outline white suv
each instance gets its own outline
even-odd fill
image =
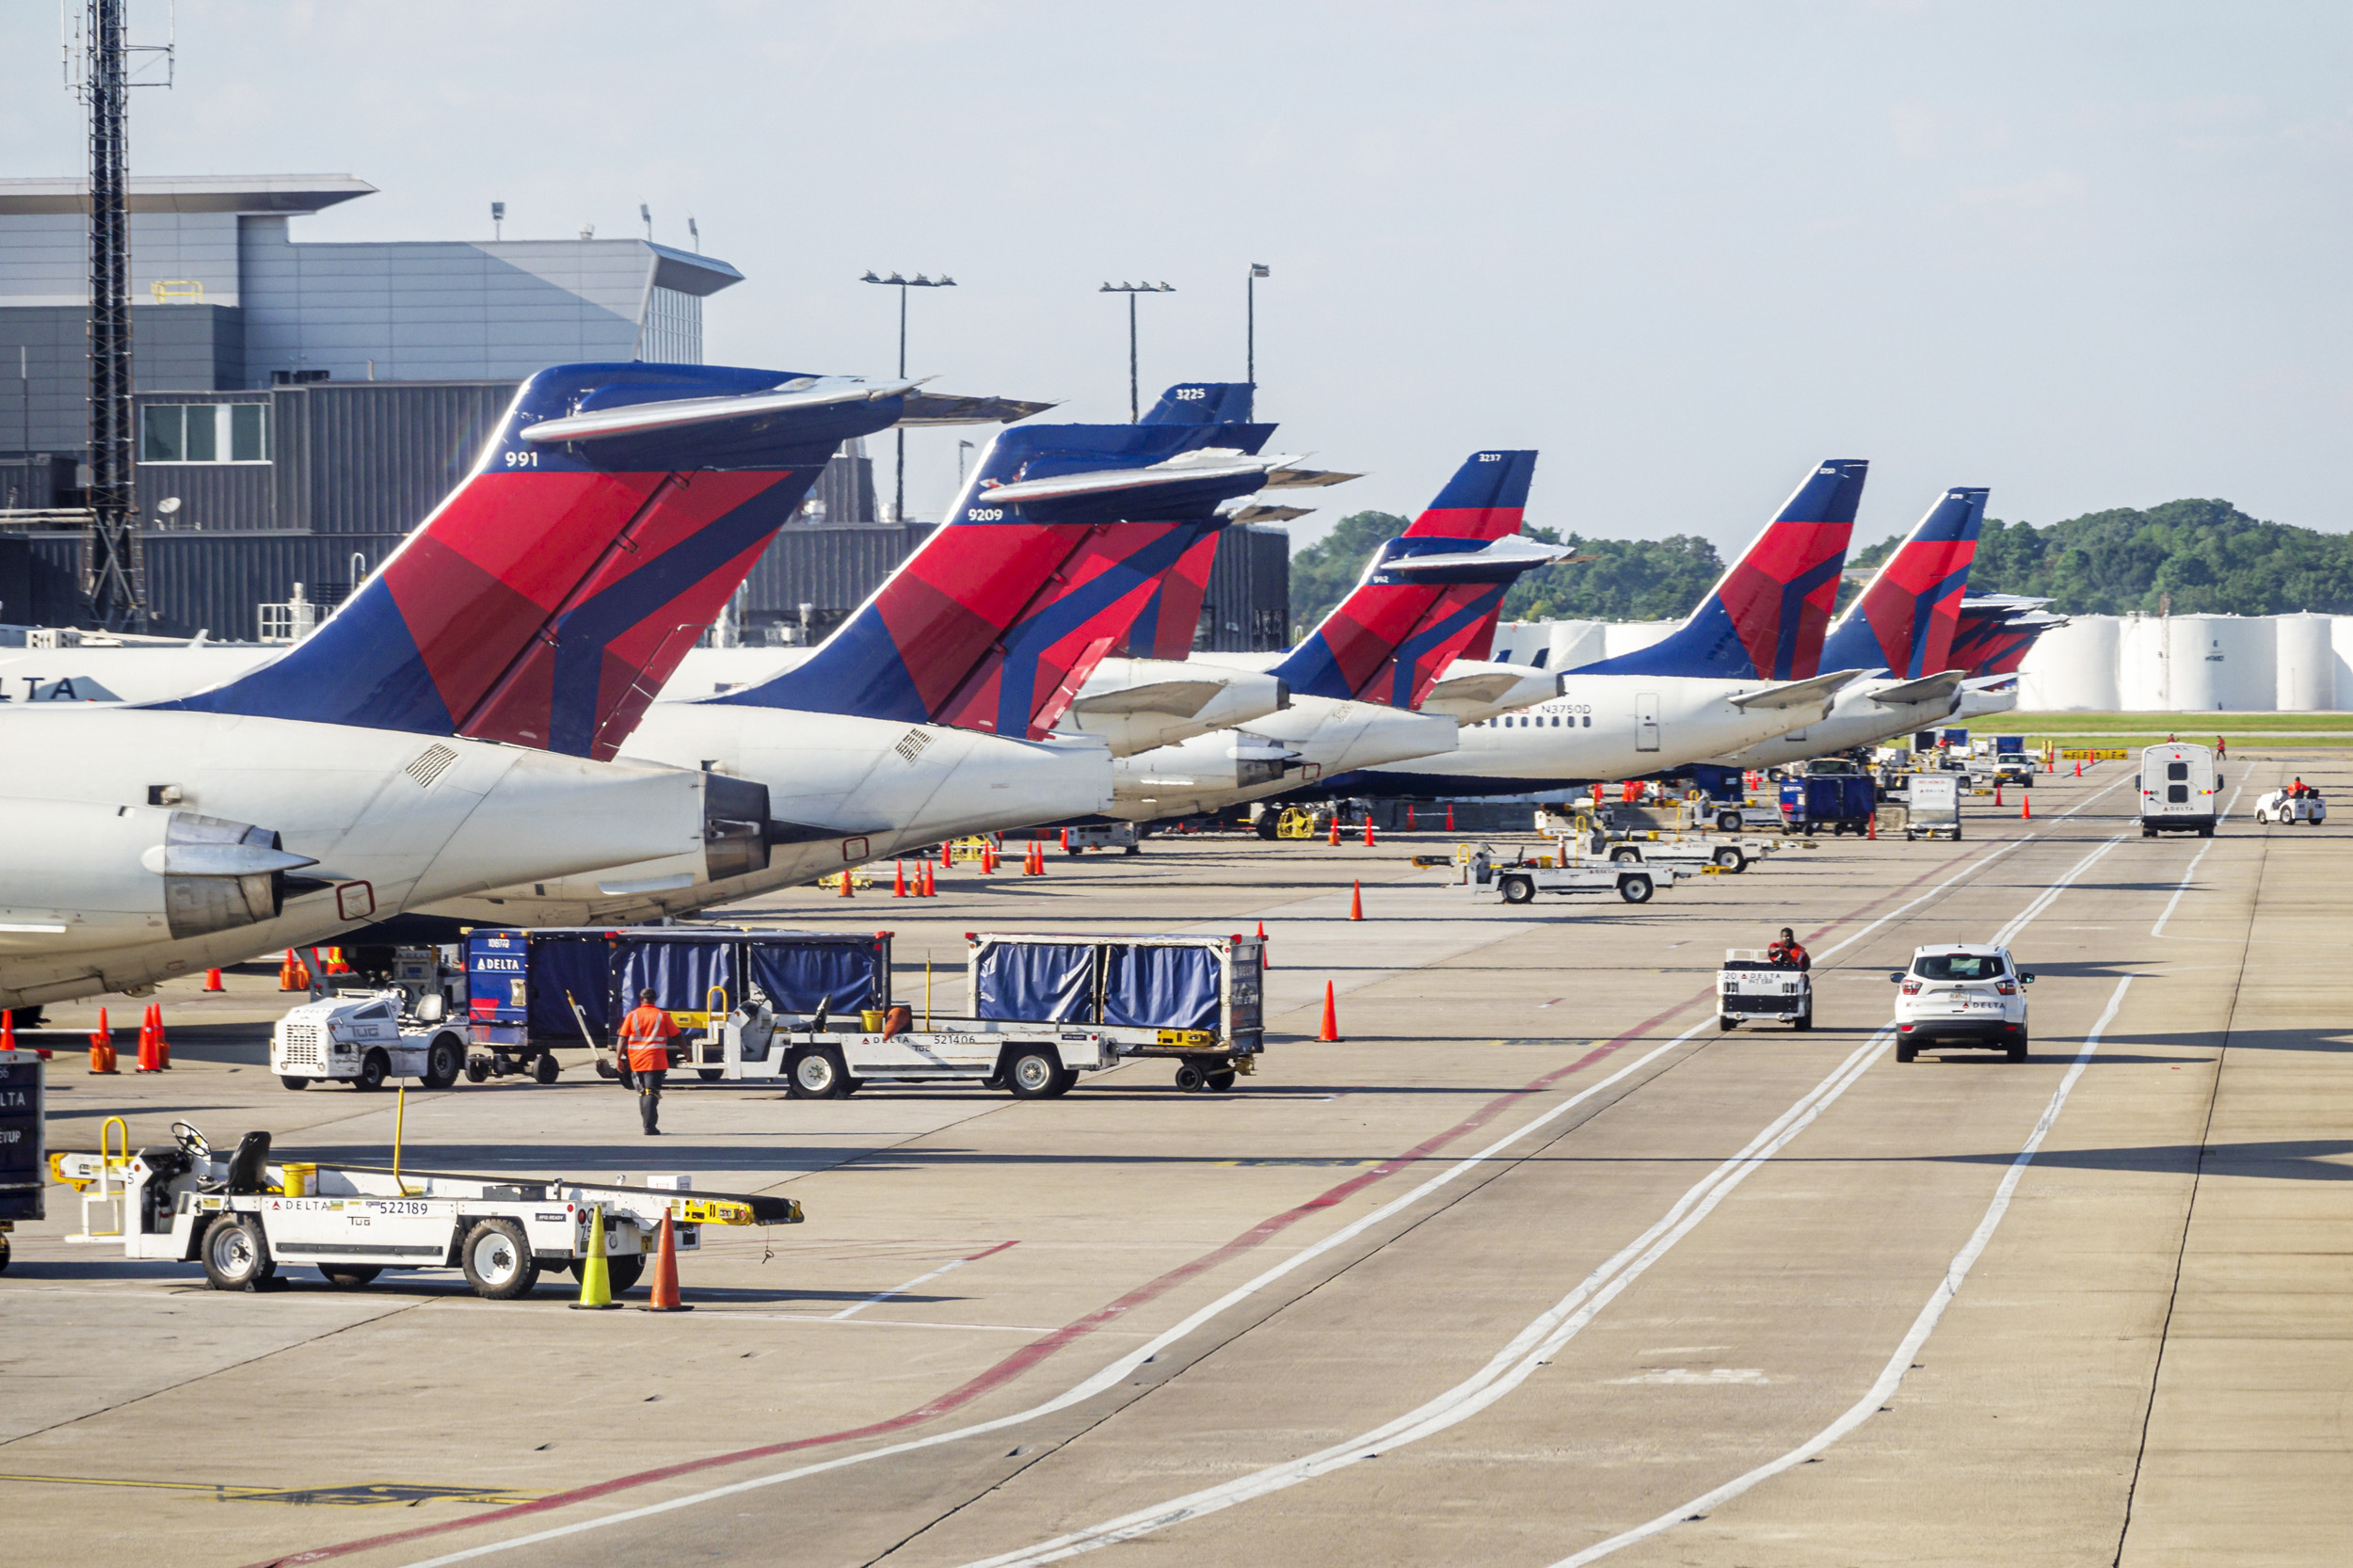
[[[2025,1061],[2029,1046],[2028,1009],[2024,987],[2034,983],[2035,975],[2019,971],[2009,950],[1993,946],[1955,944],[1916,949],[1909,969],[1891,973],[1889,979],[1899,986],[1896,1011],[1897,1062],[1912,1063],[1922,1046],[1948,1045],[2005,1049],[2010,1062]]]

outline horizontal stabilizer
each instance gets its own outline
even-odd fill
[[[1119,715],[1151,713],[1187,719],[1196,714],[1225,688],[1224,682],[1175,680],[1151,683],[1079,698],[1072,706],[1080,713],[1096,715]]]
[[[1842,688],[1864,673],[1861,669],[1845,669],[1816,676],[1807,680],[1774,685],[1760,691],[1734,696],[1727,699],[1741,709],[1789,709],[1826,703]]]
[[[1257,456],[1231,448],[1201,448],[1148,466],[1096,470],[985,487],[972,499],[991,504],[1011,504],[1263,475],[1270,468],[1287,459],[1277,456]]]
[[[906,396],[904,412],[896,424],[906,427],[937,427],[1016,423],[1057,407],[1056,402],[919,392]]]
[[[1292,520],[1311,514],[1316,508],[1258,504],[1245,504],[1229,515],[1229,521],[1240,524],[1269,523]]]
[[[802,376],[789,380],[772,392],[641,403],[539,421],[525,425],[520,432],[522,440],[539,446],[679,430],[696,425],[897,397],[912,392],[915,383],[901,381],[876,383],[848,376]]]
[[[1292,466],[1273,470],[1268,473],[1264,488],[1321,488],[1337,485],[1364,477],[1362,473],[1312,470]]]
[[[1418,580],[1474,581],[1481,574],[1497,570],[1512,576],[1535,567],[1594,558],[1576,555],[1571,546],[1545,542],[1525,536],[1512,535],[1485,542],[1475,549],[1415,549],[1433,544],[1459,545],[1464,541],[1422,539],[1392,542],[1401,551],[1411,550],[1416,552],[1392,554],[1379,560],[1367,581],[1377,583],[1403,574]]]
[[[1921,679],[1869,693],[1872,701],[1888,706],[1899,706],[1948,701],[1958,690],[1965,672],[1959,670],[1948,670]]]
[[[1529,671],[1493,670],[1443,679],[1436,682],[1423,701],[1425,707],[1450,705],[1490,705],[1503,698],[1529,680]],[[1556,696],[1560,689],[1560,677],[1553,681]]]

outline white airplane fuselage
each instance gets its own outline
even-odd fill
[[[1252,722],[1246,728],[1222,730],[1117,760],[1113,815],[1139,822],[1205,812],[1315,784],[1324,778],[1400,759],[1426,757],[1451,749],[1460,731],[1453,717],[1403,711],[1383,705],[1295,696],[1289,708]]]
[[[1723,765],[1747,769],[1769,768],[1878,743],[1940,724],[1954,713],[1964,694],[1959,687],[1948,696],[1932,702],[1889,704],[1877,701],[1874,694],[1917,682],[1882,675],[1858,681],[1839,693],[1830,713],[1820,722],[1718,759]]]
[[[495,743],[248,716],[132,710],[68,703],[0,711],[0,754],[8,758],[0,808],[11,829],[0,841],[0,1006],[150,986],[156,981],[330,938],[342,931],[440,899],[621,859],[704,854],[704,781],[694,772],[636,762],[598,762]],[[280,911],[186,935],[193,921],[158,868],[174,816],[214,819],[276,832],[284,852],[316,862],[293,874],[333,886],[289,894]]]

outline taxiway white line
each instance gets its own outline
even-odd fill
[[[2000,1224],[2027,1165],[2031,1163],[2116,1014],[2135,976],[2129,974],[2119,981],[2109,1001],[2003,1179],[1977,1227],[1956,1256],[1912,1326],[1867,1393],[1823,1431],[1799,1448],[1650,1521],[1560,1560],[1552,1568],[1578,1568],[1706,1513],[1765,1480],[1808,1461],[1868,1420],[1898,1391],[1906,1374]]]
[[[2055,902],[2057,898],[2097,860],[2123,841],[2124,835],[2119,835],[2105,841],[2042,891],[2016,917],[2001,928],[1989,940],[1989,946],[2004,947]]]
[[[839,1321],[846,1320],[869,1306],[903,1294],[941,1276],[969,1261],[969,1258],[957,1258],[902,1285],[869,1297],[829,1317],[824,1320]]]
[[[2165,927],[2184,896],[2200,863],[2214,845],[2210,838],[2201,846],[2185,870],[2180,884],[2150,934],[2152,937],[2163,937]],[[2217,826],[2234,807],[2245,786],[2244,777],[2217,818]]]

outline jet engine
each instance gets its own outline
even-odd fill
[[[260,922],[277,917],[289,892],[288,874],[315,861],[283,851],[275,830],[170,808],[21,798],[0,802],[11,830],[0,843],[0,952],[31,952],[157,940],[159,932],[178,940]]]

